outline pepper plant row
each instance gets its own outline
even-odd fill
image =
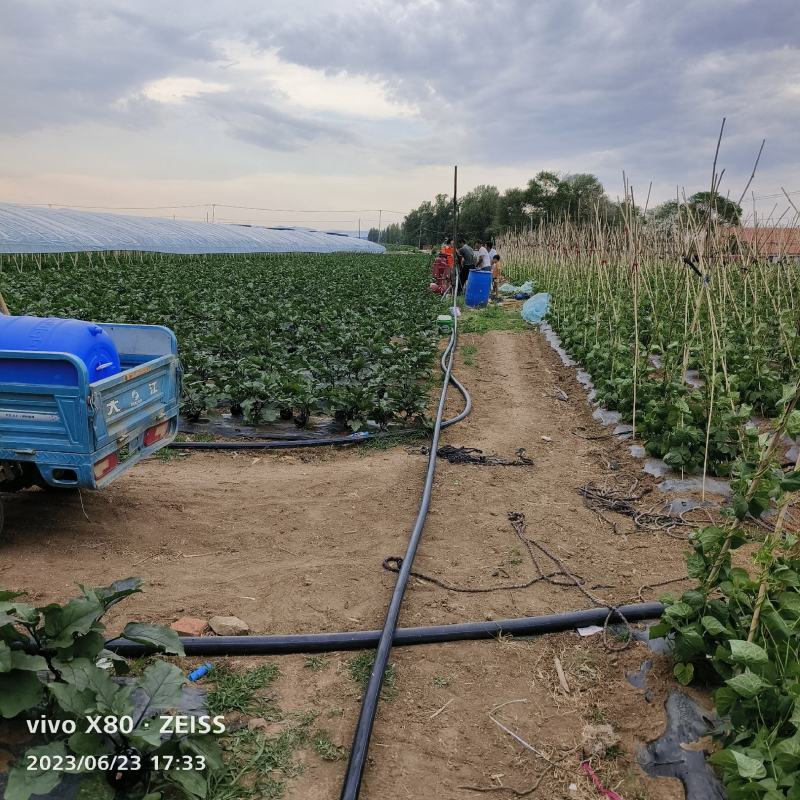
[[[350,254],[298,254],[231,256],[174,256],[139,254],[94,254],[40,257],[3,265],[3,292],[14,314],[51,315],[91,320],[166,325],[177,334],[184,372],[183,412],[195,419],[212,408],[227,407],[254,422],[293,418],[303,426],[311,415],[324,412],[357,431],[373,421],[385,426],[394,421],[419,422],[425,414],[432,364],[437,345],[435,297],[428,291],[429,270],[427,257]]]

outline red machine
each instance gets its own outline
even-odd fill
[[[438,294],[443,295],[449,291],[451,284],[452,268],[450,264],[446,253],[441,252],[433,262],[432,269],[433,280],[430,285],[431,290]]]

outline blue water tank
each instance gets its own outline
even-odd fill
[[[490,295],[492,283],[492,272],[488,270],[480,270],[470,269],[465,292],[465,305],[473,308],[486,306],[488,302]]]
[[[111,337],[97,324],[73,319],[46,318],[26,316],[10,316],[0,315],[0,350],[67,353],[74,355],[85,364],[91,383],[119,373],[121,369],[119,354]],[[26,383],[52,385],[78,385],[78,376],[75,368],[66,361],[58,361],[0,358],[0,382]]]

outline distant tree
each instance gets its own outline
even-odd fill
[[[562,176],[553,171],[543,171],[529,181],[525,191],[526,202],[529,207],[529,217],[532,224],[563,219],[570,219],[574,221],[587,221],[593,219],[598,209],[602,210],[610,204],[601,183],[596,176],[589,174],[578,174]]]
[[[380,239],[381,243],[396,244],[404,243],[404,239],[403,230],[400,225],[396,223],[393,223],[386,226],[382,231]]]
[[[525,190],[518,188],[511,188],[498,197],[495,209],[495,216],[493,224],[493,231],[498,232],[509,230],[521,230],[531,223],[526,211],[527,205]]]
[[[665,229],[672,230],[678,225],[682,215],[686,219],[690,218],[700,224],[704,224],[711,220],[722,225],[737,225],[741,223],[742,211],[740,206],[724,197],[704,191],[696,193],[690,197],[687,201],[680,203],[676,200],[670,200],[656,206],[647,213],[646,220],[649,224],[654,224]]]
[[[459,233],[471,242],[477,240],[485,241],[494,238],[495,232],[494,226],[500,194],[495,186],[479,185],[463,196],[459,204]]]
[[[609,202],[603,186],[597,177],[591,174],[581,174],[567,175],[562,181],[562,202],[566,199],[567,206],[566,211],[569,218],[578,221],[588,221],[595,217],[596,210],[601,209]]]
[[[379,230],[376,228],[370,228],[368,232],[367,239],[372,242],[379,242]]]
[[[677,226],[679,221],[681,205],[675,200],[669,200],[657,205],[648,211],[645,220],[646,224],[652,224],[660,228],[671,230]]]
[[[614,223],[622,222],[623,216],[620,205],[610,202],[598,177],[588,173],[562,174],[552,171],[541,171],[522,188],[510,188],[501,194],[495,186],[481,185],[464,195],[459,202],[459,232],[469,239],[490,239],[507,230],[520,230],[546,222],[568,219],[578,222],[592,221],[599,210],[602,219]],[[417,245],[423,242],[435,244],[442,243],[453,231],[452,198],[440,193],[432,202],[426,201],[406,215],[403,221],[401,235],[403,243]]]
[[[693,194],[688,201],[688,205],[699,220],[704,222],[710,219],[720,224],[739,225],[742,217],[742,208],[736,203],[716,193],[705,191]]]
[[[424,202],[420,206],[407,214],[402,223],[402,231],[403,243],[414,245],[425,243],[439,244],[452,234],[453,224],[453,218],[452,199],[446,194],[438,194],[432,204],[429,200]]]

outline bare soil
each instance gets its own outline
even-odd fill
[[[380,567],[386,556],[402,555],[418,506],[427,458],[414,446],[392,448],[187,454],[141,464],[107,490],[86,494],[28,491],[6,499],[6,530],[0,545],[0,587],[25,591],[38,604],[68,598],[78,583],[101,585],[132,574],[144,578],[147,591],[116,608],[108,621],[115,632],[131,619],[169,623],[181,616],[237,615],[257,634],[380,628],[395,576]],[[581,437],[606,433],[592,418],[584,390],[537,332],[494,332],[460,338],[477,349],[466,367],[460,354],[457,371],[474,395],[473,415],[443,434],[443,443],[473,447],[511,459],[520,447],[535,461],[532,467],[456,465],[439,460],[431,510],[414,569],[459,586],[484,587],[522,583],[534,576],[533,567],[506,519],[510,511],[525,513],[529,535],[546,548],[602,602],[618,604],[657,596],[646,586],[684,576],[683,541],[662,533],[636,531],[630,518],[588,510],[577,489],[586,482],[606,480],[651,487],[622,441]],[[532,797],[577,798],[598,796],[579,766],[583,725],[602,718],[623,738],[617,755],[597,761],[603,779],[627,798],[682,798],[678,782],[646,779],[635,764],[635,747],[661,731],[668,667],[656,658],[654,695],[650,703],[623,678],[647,657],[646,647],[637,643],[623,654],[607,653],[598,637],[583,640],[573,633],[527,641],[474,642],[395,650],[399,695],[379,709],[363,798],[461,798],[485,796],[462,786],[529,788],[547,771]],[[550,613],[594,605],[576,589],[541,581],[526,589],[459,594],[413,578],[407,594],[400,624],[410,626]],[[303,657],[281,658],[281,707],[333,712],[328,726],[337,744],[348,745],[360,702],[341,655],[316,672],[305,667]],[[308,755],[308,770],[288,787],[288,798],[336,798],[344,766]],[[497,716],[555,763],[524,749],[487,717],[492,707],[513,700]],[[562,690],[553,664],[559,655],[571,690]],[[540,554],[543,572],[558,566]],[[458,410],[458,395],[451,391],[451,412]],[[645,507],[662,499],[654,492]]]

